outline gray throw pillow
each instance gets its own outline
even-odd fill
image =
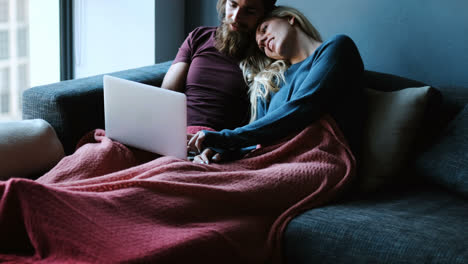
[[[0,121],[0,180],[6,180],[13,177],[38,177],[42,173],[50,169],[58,163],[64,156],[64,152],[63,147],[51,125],[43,119],[34,119],[32,120],[10,121]]]
[[[455,119],[451,121],[440,139],[419,157],[416,164],[417,168],[422,172],[424,176],[428,177],[433,181],[468,198],[468,105],[466,105],[462,111],[457,115]]]
[[[365,89],[368,108],[364,130],[362,152],[362,162],[360,172],[360,190],[368,192],[375,191],[398,178],[402,169],[406,166],[408,161],[413,157],[414,141],[419,132],[418,129],[420,128],[432,87],[428,86],[422,87],[414,87],[391,92],[384,92],[371,89]]]

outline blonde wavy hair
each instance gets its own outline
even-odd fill
[[[275,60],[268,57],[258,48],[251,49],[251,54],[240,63],[244,78],[249,86],[249,94],[251,105],[251,115],[250,122],[256,121],[257,115],[257,101],[259,98],[263,99],[267,99],[270,93],[278,91],[280,87],[285,81],[284,73],[289,68],[290,64],[283,60]],[[294,8],[286,6],[278,6],[265,16],[264,21],[273,18],[283,18],[287,19],[293,17],[300,28],[308,35],[317,41],[322,42],[321,35],[305,16],[298,10]]]

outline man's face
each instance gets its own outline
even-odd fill
[[[264,9],[263,0],[226,0],[226,15],[225,20],[229,25],[229,29],[233,31],[250,32],[254,32],[260,19],[264,14]]]

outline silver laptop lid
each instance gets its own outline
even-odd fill
[[[106,136],[127,145],[166,156],[174,156],[183,159],[187,159],[186,134],[186,98],[185,94],[164,89],[136,82],[105,75],[104,78],[104,100],[105,126]]]

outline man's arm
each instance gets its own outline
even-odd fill
[[[185,90],[185,83],[189,68],[189,64],[184,62],[179,62],[172,65],[171,66],[165,76],[162,83],[161,87],[167,89],[183,93]]]

